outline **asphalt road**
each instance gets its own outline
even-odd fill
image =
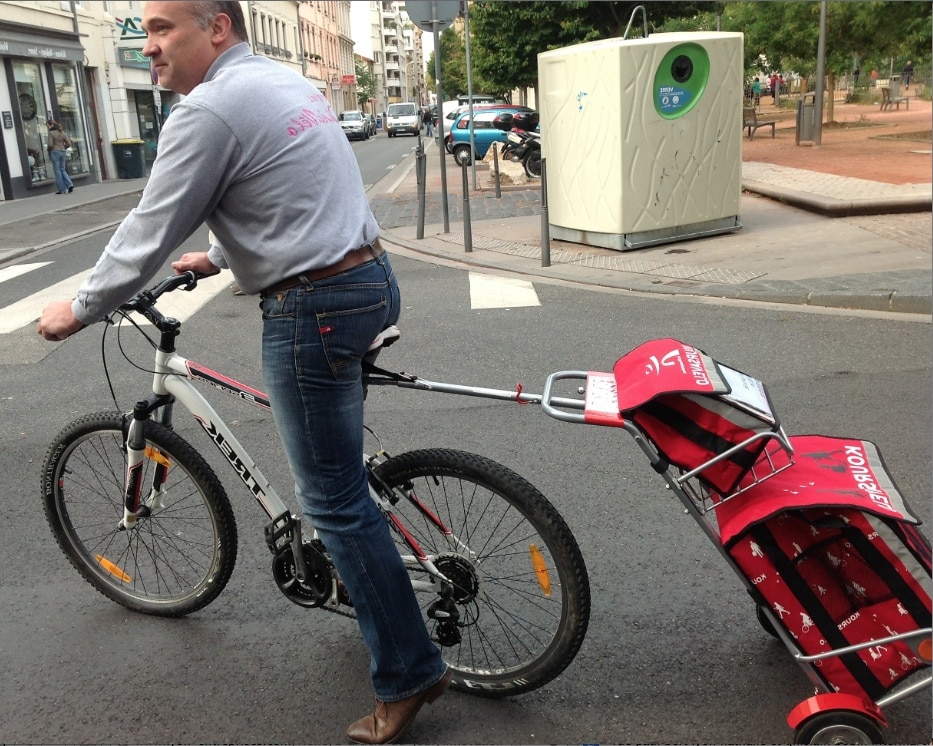
[[[370,707],[367,654],[352,621],[291,605],[270,581],[270,556],[262,541],[264,517],[226,465],[209,456],[231,495],[241,537],[237,568],[227,589],[210,607],[179,621],[135,615],[101,597],[73,571],[51,537],[40,507],[39,470],[48,444],[63,425],[85,412],[113,409],[100,361],[100,328],[90,329],[59,345],[44,343],[27,326],[0,339],[0,463],[5,495],[0,537],[0,703],[0,743],[344,743],[346,726]],[[368,400],[369,423],[392,453],[431,445],[475,451],[512,467],[543,491],[567,519],[586,557],[593,593],[591,627],[579,655],[561,677],[531,695],[492,701],[452,693],[426,709],[406,735],[415,743],[784,743],[793,737],[783,718],[812,688],[783,647],[761,630],[742,586],[697,527],[665,490],[634,443],[618,430],[566,424],[547,418],[538,408],[423,392],[375,389]],[[635,295],[556,283],[534,282],[540,306],[474,309],[469,273],[461,268],[395,255],[403,292],[402,341],[385,352],[379,363],[437,381],[540,392],[547,373],[570,369],[610,370],[617,357],[646,339],[673,335],[766,382],[787,431],[863,437],[877,442],[896,480],[928,527],[931,516],[931,371],[928,324],[874,316]],[[260,322],[255,300],[221,292],[186,322],[179,350],[228,375],[260,385],[258,346]],[[287,495],[288,476],[268,416],[213,395],[217,408],[238,433],[267,476]],[[13,283],[0,283],[0,307],[90,265],[105,237],[96,236],[21,260],[52,262]],[[929,691],[889,708],[889,743],[927,743],[932,728]],[[121,408],[144,393],[149,377],[121,361],[112,335],[107,360]],[[120,340],[140,366],[148,364],[143,349],[128,336]],[[178,430],[207,451],[204,436],[189,422]],[[205,245],[205,233],[197,233],[187,249]]]

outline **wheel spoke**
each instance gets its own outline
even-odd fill
[[[399,501],[394,509],[402,522],[431,556],[437,567],[454,584],[454,599],[459,611],[460,643],[441,649],[455,671],[455,686],[461,679],[471,690],[486,694],[523,692],[546,683],[570,663],[583,639],[589,612],[589,591],[582,558],[570,531],[548,501],[529,484],[504,467],[479,457],[454,451],[434,450],[404,454],[380,466],[381,476],[394,486],[410,484],[417,499]],[[452,531],[452,537],[444,536],[418,506],[432,512]],[[427,623],[434,639],[446,639],[437,632],[444,623],[429,619]],[[435,594],[425,594],[421,604],[426,610],[437,598]],[[538,572],[547,573],[550,595],[546,593]]]
[[[83,576],[109,598],[135,610],[174,617],[203,607],[219,594],[232,572],[236,549],[236,530],[230,505],[215,475],[200,455],[175,433],[154,423],[147,423],[147,458],[142,462],[142,484],[151,486],[170,467],[154,510],[140,513],[134,525],[122,530],[124,481],[126,468],[121,414],[91,415],[67,427],[49,451],[44,472],[46,514],[60,545]]]

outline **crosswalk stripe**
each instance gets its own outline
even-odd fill
[[[540,306],[540,301],[532,283],[523,280],[469,272],[471,303],[471,308],[476,309],[509,308],[519,307]]]
[[[47,287],[0,310],[0,334],[8,334],[38,320],[44,307],[51,301],[74,297],[76,292],[91,270],[88,269]],[[177,291],[162,297],[157,307],[164,315],[173,317],[183,322],[189,318],[211,299],[230,285],[232,276],[225,271],[217,275],[199,280],[197,289],[191,292]],[[137,323],[148,324],[146,320],[136,315]]]
[[[184,322],[196,313],[201,307],[231,284],[232,277],[227,271],[222,273],[198,280],[197,288],[190,292],[178,290],[162,296],[158,301],[157,308],[163,314]],[[150,323],[136,313],[134,317],[138,323],[145,324]]]
[[[0,334],[9,333],[39,319],[42,309],[51,301],[72,297],[90,271],[89,269],[47,287],[0,310]]]
[[[51,264],[51,262],[40,262],[36,263],[29,263],[7,267],[0,269],[0,283],[10,280]]]

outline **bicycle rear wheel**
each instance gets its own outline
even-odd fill
[[[218,596],[230,578],[236,559],[237,537],[234,516],[227,497],[213,470],[194,448],[174,432],[155,422],[146,422],[146,457],[143,461],[142,483],[150,490],[158,468],[165,472],[162,488],[143,495],[143,504],[150,507],[151,515],[139,519],[132,529],[122,530],[126,453],[124,419],[120,413],[99,413],[83,417],[63,429],[49,449],[42,474],[45,515],[60,546],[82,576],[108,598],[132,610],[159,616],[178,617],[203,608]]]
[[[409,497],[399,500],[393,510],[442,573],[454,584],[454,597],[459,613],[460,643],[453,642],[437,620],[425,617],[429,629],[452,669],[454,688],[485,696],[508,696],[536,689],[559,675],[572,662],[584,639],[590,612],[590,590],[584,559],[573,536],[560,514],[534,486],[503,465],[473,454],[443,449],[413,451],[390,459],[376,469],[377,476]],[[423,594],[424,610],[437,599],[437,594]],[[435,515],[451,532],[446,536],[430,518]],[[411,551],[397,538],[402,555]]]

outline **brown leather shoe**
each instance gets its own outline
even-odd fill
[[[382,744],[394,742],[414,719],[423,704],[433,702],[445,692],[453,675],[449,667],[444,676],[429,688],[410,697],[396,702],[383,702],[377,698],[375,711],[352,724],[347,731],[348,738],[355,743],[364,744]]]

